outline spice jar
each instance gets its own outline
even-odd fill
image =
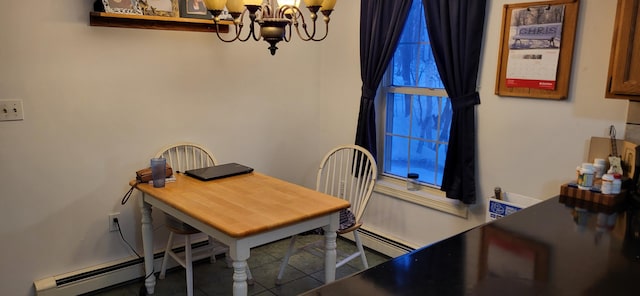
[[[614,175],[612,174],[604,174],[602,177],[601,189],[601,193],[604,194],[611,194],[613,193],[613,189]]]
[[[420,189],[420,186],[418,181],[419,177],[419,174],[415,173],[409,173],[407,176],[407,181],[406,179],[407,185],[407,190],[412,191],[416,191]]]
[[[589,163],[583,163],[581,168],[578,171],[578,177],[577,182],[579,189],[585,190],[589,190],[593,186],[594,176],[594,171],[593,164]]]

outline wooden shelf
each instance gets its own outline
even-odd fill
[[[90,26],[96,26],[149,29],[188,31],[211,32],[216,32],[216,25],[210,20],[190,18],[170,17],[142,15],[122,14],[99,12],[90,12]],[[234,23],[231,21],[221,21],[218,27],[221,33],[228,33],[230,25]]]

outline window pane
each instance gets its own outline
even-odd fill
[[[392,85],[399,86],[417,86],[417,72],[416,64],[419,49],[413,44],[400,44],[397,48],[392,61],[392,69],[393,73],[392,78]]]
[[[403,178],[407,176],[408,158],[407,152],[408,150],[408,139],[403,137],[391,136],[386,136],[386,141],[384,165],[385,166],[384,171],[389,173]]]
[[[400,44],[405,43],[415,43],[426,40],[426,25],[424,15],[424,11],[422,8],[422,4],[418,1],[413,1],[412,6],[410,10],[404,26],[402,34],[399,41]]]
[[[409,136],[410,125],[409,127],[411,104],[411,95],[395,93],[395,94],[388,94],[387,109],[386,132],[396,135]]]
[[[442,144],[440,144],[438,148],[438,164],[437,169],[436,182],[437,186],[441,186],[442,185],[442,181],[445,163],[448,145]]]
[[[420,46],[420,60],[419,82],[417,86],[422,87],[432,88],[439,89],[443,89],[444,87],[439,74],[432,51],[431,46]]]
[[[436,178],[436,144],[432,142],[421,141],[417,140],[411,140],[411,151],[409,168],[409,172],[415,173],[419,173],[419,181],[431,184],[435,184]]]
[[[416,96],[415,99],[413,109],[411,137],[429,140],[434,140],[438,139],[437,127],[438,127],[439,99],[438,97],[428,96]]]
[[[441,116],[440,131],[439,141],[447,143],[449,140],[450,131],[452,116],[452,109],[449,97],[445,97],[441,99],[443,108]]]

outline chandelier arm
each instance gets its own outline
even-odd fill
[[[275,12],[270,5],[264,4],[260,7],[262,12],[261,17],[262,18],[260,19],[276,17],[274,15]]]
[[[290,21],[288,25],[288,33],[285,26],[285,33],[282,39],[286,42],[290,42],[292,34],[292,25],[297,26],[297,19],[299,15],[302,16],[301,12],[298,7],[289,5],[284,5],[279,7],[276,17],[284,19],[288,19]]]
[[[329,31],[329,21],[327,21],[329,20],[325,21],[325,35],[321,38],[314,39],[312,38],[313,41],[322,41],[327,38]]]
[[[310,41],[314,40],[315,31],[315,21],[313,27],[313,34],[309,34],[308,30],[307,29],[307,24],[303,22],[302,25],[302,26],[304,30],[304,34],[307,36],[303,36],[303,35],[301,32],[297,23],[294,25],[298,36],[302,41]]]
[[[247,9],[245,8],[242,13],[231,13],[234,17],[235,35],[234,39],[228,40],[223,40],[218,33],[219,39],[225,42],[232,42],[236,40],[243,42],[247,41],[253,36],[254,39],[256,39],[254,30],[253,25],[255,18],[255,11],[253,11],[254,14],[252,16],[252,12]],[[245,27],[244,21],[245,15],[249,13],[250,23],[251,21],[249,31],[245,37],[241,37],[243,28]]]
[[[260,29],[260,25],[256,31],[255,27],[257,23],[258,25],[260,24],[256,21],[251,23],[251,36],[253,37],[254,41],[260,41],[261,37],[262,38]],[[248,37],[247,38],[248,40]]]
[[[285,28],[285,33],[283,37],[283,40],[286,42],[290,42],[292,34],[292,27],[291,29],[292,23],[290,22],[288,26],[288,33],[287,35],[287,31]]]
[[[259,41],[261,38],[261,33],[259,27],[256,31],[256,24],[260,25],[260,21],[266,17],[264,16],[269,14],[269,7],[264,5],[257,6],[259,5],[247,5],[243,13],[243,17],[246,12],[250,13],[249,14],[250,24],[250,33],[242,41],[246,41],[252,37],[254,41]]]
[[[219,32],[220,31],[219,28],[217,21],[216,24],[216,34],[221,41],[228,43],[233,42],[237,40],[240,40],[239,37],[242,31],[243,25],[242,23],[238,24],[234,24],[235,31],[236,33],[234,37],[234,38],[227,40],[222,37]]]
[[[254,41],[258,41],[260,37],[258,32],[258,37],[256,37],[255,22],[253,22],[249,24],[250,28],[249,29],[249,33],[243,38],[238,38],[239,41],[244,42],[248,40],[253,37]],[[245,24],[241,23],[241,27],[242,26]]]
[[[309,32],[307,28],[308,25],[304,16],[302,13],[299,14],[301,19],[302,26],[304,30],[306,37],[303,37],[303,36],[298,28],[298,26],[296,26],[296,30],[299,37],[301,39],[304,41],[309,41],[314,40],[314,37],[316,33],[316,28],[317,14],[311,10],[311,14],[310,18],[312,22],[313,20],[313,30],[311,34]]]

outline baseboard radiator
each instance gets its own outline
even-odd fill
[[[417,248],[411,246],[396,239],[392,239],[385,235],[376,232],[372,230],[361,228],[359,231],[361,241],[364,246],[368,248],[388,256],[394,258],[412,251]],[[343,237],[353,241],[353,236],[349,234],[343,235]]]
[[[35,289],[38,296],[57,296],[80,295],[106,288],[123,283],[143,278],[145,275],[143,258],[132,257],[76,271],[46,278],[38,280],[34,282]],[[364,246],[393,258],[404,254],[413,251],[415,248],[393,239],[388,238],[371,230],[360,229],[360,237]],[[159,272],[163,257],[163,252],[156,252],[154,255],[154,271]],[[207,241],[205,240],[194,243],[192,246],[195,254],[199,247],[206,245]],[[173,268],[178,266],[173,260],[169,260],[168,268]],[[344,237],[350,240],[354,240],[352,235],[345,235]],[[179,253],[183,247],[179,247],[174,250]]]
[[[46,278],[38,280],[34,282],[35,289],[38,296],[57,296],[80,295],[106,288],[123,283],[144,278],[145,274],[144,267],[144,258],[130,257],[128,258],[111,262],[72,272]],[[163,252],[158,252],[154,254],[154,271],[159,273],[163,257]],[[208,241],[204,240],[192,244],[195,259],[199,248],[206,245]],[[173,260],[169,260],[168,269],[180,266]],[[173,249],[176,253],[184,250],[184,246]]]

